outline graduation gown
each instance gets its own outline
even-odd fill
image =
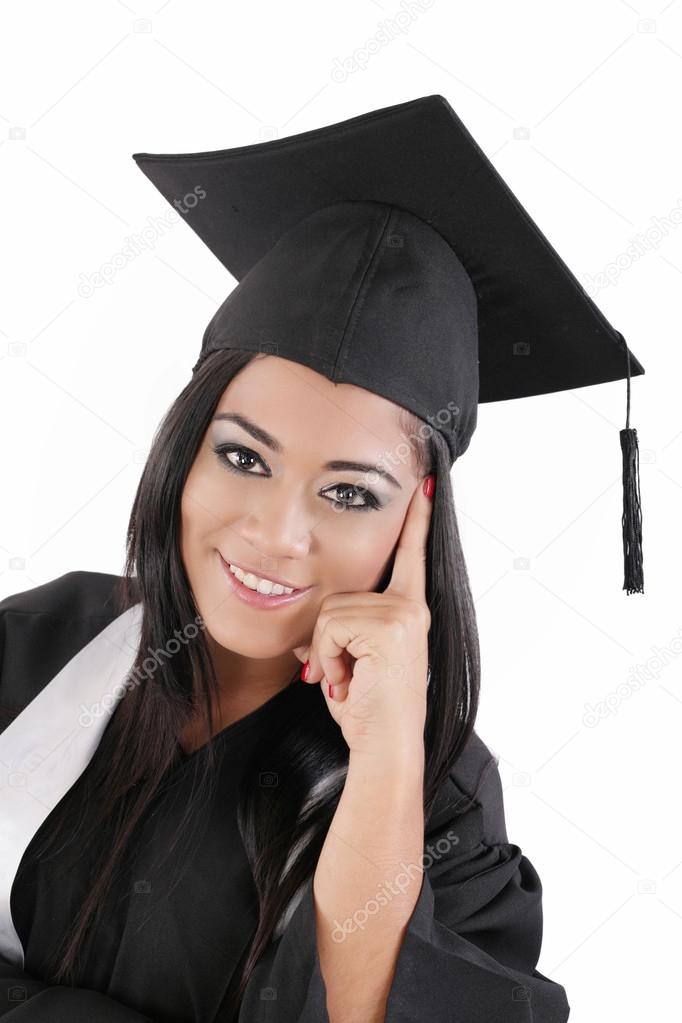
[[[148,810],[107,898],[104,919],[86,939],[75,985],[48,983],[44,964],[65,933],[82,900],[96,843],[41,860],[34,851],[59,803],[90,763],[117,700],[104,699],[133,664],[141,604],[116,614],[111,604],[116,575],[76,571],[0,601],[0,704],[2,708],[0,743],[0,1015],[13,1023],[219,1023],[221,1002],[257,922],[258,899],[236,821],[237,782],[244,753],[277,706],[282,692],[213,737],[218,778],[200,827],[169,848],[190,793],[202,749],[181,755]],[[425,830],[426,865],[417,902],[406,928],[388,999],[385,1023],[454,1023],[564,1023],[570,1014],[564,987],[536,971],[542,936],[541,882],[533,866],[506,834],[501,784],[496,761],[475,731],[443,784]],[[318,953],[311,877],[284,926],[255,966],[242,1002],[239,1023],[329,1023]],[[314,699],[315,688],[300,684],[300,699]]]

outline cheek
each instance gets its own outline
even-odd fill
[[[382,521],[354,524],[344,522],[345,517],[356,513],[344,512],[333,536],[325,538],[324,573],[326,586],[339,591],[372,591],[379,580],[395,548],[401,531],[403,516],[400,512],[393,514],[367,512],[368,517],[374,515]],[[359,519],[364,513],[357,513]],[[341,530],[346,525],[345,533]]]
[[[187,542],[198,541],[222,527],[229,520],[233,510],[234,494],[225,484],[224,478],[212,468],[195,464],[186,481],[181,500],[181,514],[183,539]]]

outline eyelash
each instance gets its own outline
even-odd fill
[[[222,445],[211,447],[222,466],[235,473],[242,475],[262,475],[251,472],[247,469],[237,467],[226,457],[228,454],[237,452],[244,453],[255,459],[263,465],[265,464],[259,456],[249,448],[237,445]],[[334,490],[348,487],[364,497],[367,503],[360,505],[351,505],[346,502],[327,499],[336,508],[342,508],[353,511],[366,511],[380,508],[381,504],[372,492],[356,485],[343,483],[329,489]]]

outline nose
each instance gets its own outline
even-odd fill
[[[306,510],[301,501],[280,493],[279,497],[271,496],[267,500],[261,499],[252,506],[235,527],[240,535],[261,557],[280,562],[287,559],[300,560],[309,555],[311,548],[315,521]]]

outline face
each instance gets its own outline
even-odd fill
[[[293,648],[310,642],[322,599],[333,593],[375,590],[394,552],[412,495],[420,481],[409,442],[398,426],[399,407],[378,395],[350,384],[335,384],[313,370],[287,359],[258,355],[232,381],[222,395],[185,484],[181,505],[181,554],[194,597],[211,639],[221,648],[242,657],[296,665]],[[230,564],[303,591],[284,598],[255,594],[229,571]],[[341,462],[359,463],[363,468],[341,466]],[[367,471],[376,465],[388,474]]]

